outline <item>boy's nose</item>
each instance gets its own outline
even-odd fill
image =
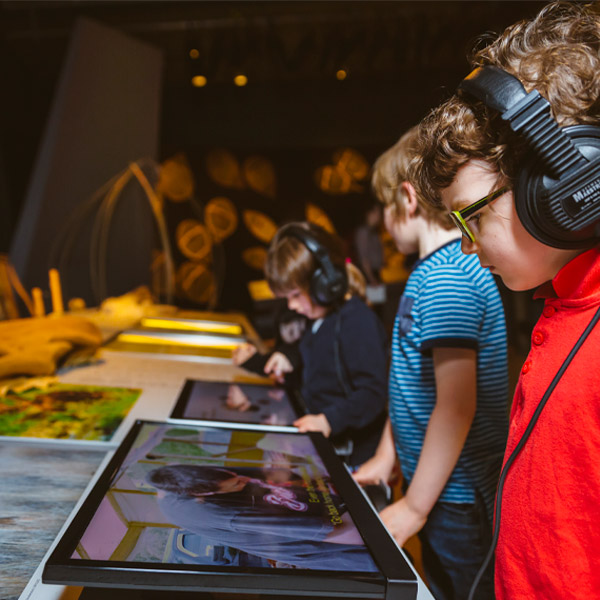
[[[461,251],[465,254],[472,254],[476,252],[476,242],[472,242],[469,237],[468,239],[465,235],[463,235],[461,241]]]

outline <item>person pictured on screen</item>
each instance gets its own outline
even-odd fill
[[[496,516],[495,589],[498,600],[521,598],[596,599],[600,593],[600,414],[600,370],[598,366],[600,327],[595,326],[600,298],[600,258],[597,215],[599,182],[597,166],[600,147],[600,15],[595,6],[572,2],[546,4],[537,15],[507,28],[497,39],[473,55],[472,67],[480,67],[461,83],[461,90],[428,115],[420,127],[414,183],[428,202],[451,213],[462,233],[462,249],[494,273],[512,290],[536,290],[535,295],[546,303],[531,336],[531,348],[522,367],[511,410],[509,436],[498,491]],[[588,217],[588,225],[575,219]]]
[[[247,467],[224,467],[184,464],[174,464],[153,469],[147,476],[147,482],[158,490],[158,504],[161,511],[170,522],[183,529],[202,535],[218,543],[237,548],[254,555],[299,567],[324,569],[332,567],[353,570],[373,570],[372,560],[340,497],[332,491],[324,480],[306,482],[298,475],[289,470],[286,480],[282,480],[280,468],[274,481],[270,480],[263,469]]]
[[[223,406],[229,411],[245,413],[257,413],[264,409],[264,413],[259,414],[260,423],[274,425],[288,425],[293,417],[287,414],[282,403],[286,398],[286,393],[283,389],[274,387],[270,389],[265,390],[263,397],[256,397],[255,393],[253,398],[240,385],[232,384],[228,386],[226,395],[222,396]],[[279,403],[281,410],[278,410]]]
[[[418,253],[419,259],[414,265],[399,303],[393,331],[389,386],[389,418],[374,458],[364,464],[354,475],[360,484],[373,484],[390,479],[397,455],[406,486],[405,495],[379,514],[399,545],[418,532],[421,542],[424,568],[429,586],[437,599],[465,599],[490,543],[493,500],[507,434],[507,352],[503,306],[495,281],[489,272],[481,268],[475,256],[461,254],[460,236],[445,213],[426,204],[414,188],[408,176],[408,167],[413,156],[417,131],[413,127],[375,162],[372,179],[374,192],[384,205],[384,223],[402,254]],[[481,587],[482,598],[494,597],[491,571]]]
[[[302,369],[301,394],[309,413],[294,422],[301,432],[317,431],[332,439],[334,443],[345,447],[345,459],[353,468],[373,456],[384,423],[387,391],[387,344],[383,324],[361,298],[353,293],[350,283],[362,280],[345,260],[340,241],[320,227],[307,223],[292,223],[280,228],[271,243],[265,265],[266,278],[274,294],[287,300],[288,307],[309,319],[309,324],[300,341],[300,363],[294,364],[282,353],[273,353],[265,367],[265,372],[280,377],[294,370]]]
[[[223,398],[225,407],[230,410],[240,412],[257,411],[261,409],[258,406],[252,403],[249,397],[244,392],[239,385],[232,384],[228,388],[227,395]]]

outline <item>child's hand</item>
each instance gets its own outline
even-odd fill
[[[257,352],[257,348],[253,344],[249,343],[245,343],[238,346],[233,350],[232,354],[232,358],[234,365],[240,365],[245,362]]]
[[[425,523],[427,518],[420,513],[411,508],[404,497],[398,501],[382,510],[380,516],[383,523],[400,546],[403,546],[407,540],[421,530]]]
[[[380,482],[387,483],[391,477],[393,465],[389,465],[384,461],[380,459],[376,455],[361,465],[359,469],[352,474],[356,482],[363,486],[366,485],[378,485]]]
[[[331,427],[325,415],[323,413],[314,415],[312,414],[306,415],[296,420],[293,425],[297,427],[301,433],[311,431],[316,432],[320,432],[327,438],[331,433]]]
[[[287,357],[282,352],[274,352],[265,365],[264,372],[277,382],[282,383],[284,379],[284,374],[293,371],[293,366]]]

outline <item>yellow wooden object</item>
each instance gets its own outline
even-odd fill
[[[275,297],[268,284],[266,280],[262,280],[248,281],[248,289],[251,297],[254,301],[267,300],[274,299]]]
[[[59,271],[53,268],[49,270],[49,282],[52,304],[52,312],[57,315],[62,315],[64,311],[62,292]]]
[[[79,297],[73,297],[75,298],[70,298],[67,304],[69,312],[81,311],[86,309],[86,305],[85,300]]]
[[[39,287],[35,287],[32,289],[33,309],[33,317],[41,317],[45,316],[45,308],[42,291]]]
[[[0,254],[0,320],[5,319],[13,319],[18,317],[19,315],[10,281],[8,269],[8,257],[4,254]]]
[[[70,351],[75,346],[98,346],[102,341],[102,337],[97,327],[86,319],[72,316],[55,316],[51,318],[37,318],[17,319],[0,322],[0,378],[18,375],[50,375],[54,373],[57,361]]]

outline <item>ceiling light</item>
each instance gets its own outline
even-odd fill
[[[207,79],[205,76],[201,75],[197,75],[193,77],[192,78],[191,82],[194,87],[204,87],[207,83]]]

